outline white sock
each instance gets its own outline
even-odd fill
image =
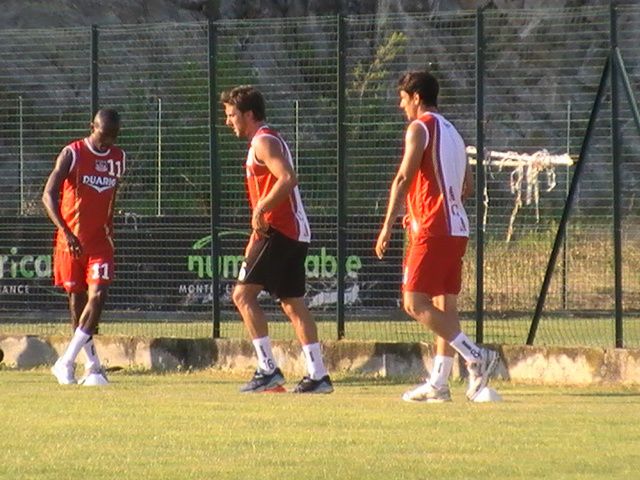
[[[481,348],[479,347],[473,342],[461,331],[453,340],[449,342],[452,347],[469,363],[474,363],[480,361],[482,358]]]
[[[66,350],[60,359],[61,362],[68,364],[73,364],[75,360],[83,346],[91,336],[84,332],[78,327],[75,331],[71,341],[68,346]]]
[[[86,357],[85,370],[98,370],[100,367],[100,362],[96,352],[92,335],[82,347],[84,353]]]
[[[272,351],[270,339],[268,336],[255,339],[252,342],[258,357],[258,368],[265,373],[269,374],[273,373],[277,366]]]
[[[430,384],[437,388],[442,388],[448,386],[448,379],[451,373],[453,365],[453,357],[437,355],[434,358],[433,366],[430,378]]]
[[[327,371],[324,365],[320,344],[316,342],[312,344],[303,345],[302,348],[310,378],[314,380],[319,380],[327,374]]]

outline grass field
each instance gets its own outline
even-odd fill
[[[406,404],[398,398],[407,385],[349,378],[337,379],[335,393],[327,396],[297,396],[290,394],[241,395],[236,390],[242,379],[214,370],[183,374],[157,375],[120,372],[110,374],[112,384],[106,388],[60,387],[45,370],[25,372],[0,370],[0,391],[2,395],[0,449],[0,476],[1,480],[146,479],[426,479],[637,479],[640,465],[640,389],[527,387],[497,384],[506,401],[494,404],[472,404],[464,400],[463,385],[453,385],[453,403],[440,405]]]

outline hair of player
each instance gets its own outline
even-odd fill
[[[95,118],[100,120],[101,125],[107,130],[111,130],[120,128],[120,116],[118,112],[114,109],[107,108],[105,109],[101,109],[96,112]]]
[[[439,84],[436,78],[428,71],[412,71],[404,74],[398,81],[398,91],[404,91],[411,95],[418,93],[422,102],[426,105],[437,107],[439,90]]]
[[[228,104],[236,107],[240,112],[244,113],[249,111],[253,112],[254,117],[256,121],[262,121],[266,119],[266,110],[264,98],[261,92],[252,86],[238,86],[229,91],[222,92],[220,99],[222,104]]]

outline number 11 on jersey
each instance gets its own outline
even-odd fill
[[[118,178],[120,178],[122,174],[122,162],[120,161],[115,161],[115,163],[112,159],[108,159],[107,162],[109,166],[109,175],[115,176]]]
[[[98,279],[109,280],[109,263],[95,263],[91,265],[92,271],[92,279],[96,280]]]

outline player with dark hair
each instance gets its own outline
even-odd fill
[[[117,112],[111,109],[102,109],[97,112],[91,124],[91,132],[88,137],[73,142],[63,148],[46,183],[42,200],[48,215],[57,228],[54,250],[54,284],[63,287],[68,294],[72,325],[74,333],[71,341],[63,354],[52,367],[52,372],[60,384],[75,384],[75,360],[82,349],[87,359],[83,381],[84,385],[103,385],[108,383],[95,350],[92,334],[96,332],[109,286],[114,276],[114,247],[112,238],[114,202],[117,188],[126,169],[126,156],[124,151],[114,145],[120,129],[120,118]]]
[[[407,401],[442,402],[451,400],[448,379],[452,369],[454,349],[466,361],[469,374],[469,385],[466,393],[469,400],[474,400],[486,385],[498,362],[497,352],[477,346],[461,330],[457,309],[457,297],[461,288],[462,261],[469,236],[469,224],[463,205],[463,199],[472,192],[471,175],[462,138],[454,126],[438,112],[437,103],[439,88],[437,79],[430,72],[414,71],[403,75],[398,84],[401,108],[410,122],[406,132],[404,156],[392,184],[386,216],[375,247],[376,255],[382,259],[387,249],[393,226],[405,199],[407,211],[403,224],[408,229],[409,243],[404,262],[403,301],[405,312],[436,334],[436,355],[430,378],[426,383],[406,392],[402,398]]]
[[[237,137],[249,139],[250,144],[245,166],[245,177],[252,214],[252,233],[245,251],[245,256],[233,294],[233,300],[239,311],[253,343],[258,359],[258,367],[252,379],[241,388],[241,392],[258,392],[282,389],[285,379],[273,356],[266,317],[256,298],[263,289],[279,299],[282,309],[293,325],[297,337],[301,343],[308,372],[295,388],[294,393],[332,393],[333,386],[324,364],[315,322],[304,301],[305,287],[305,261],[311,236],[309,224],[302,202],[290,150],[280,134],[266,124],[265,104],[262,94],[252,86],[240,86],[221,94],[221,101],[225,109],[226,125],[232,128]]]

